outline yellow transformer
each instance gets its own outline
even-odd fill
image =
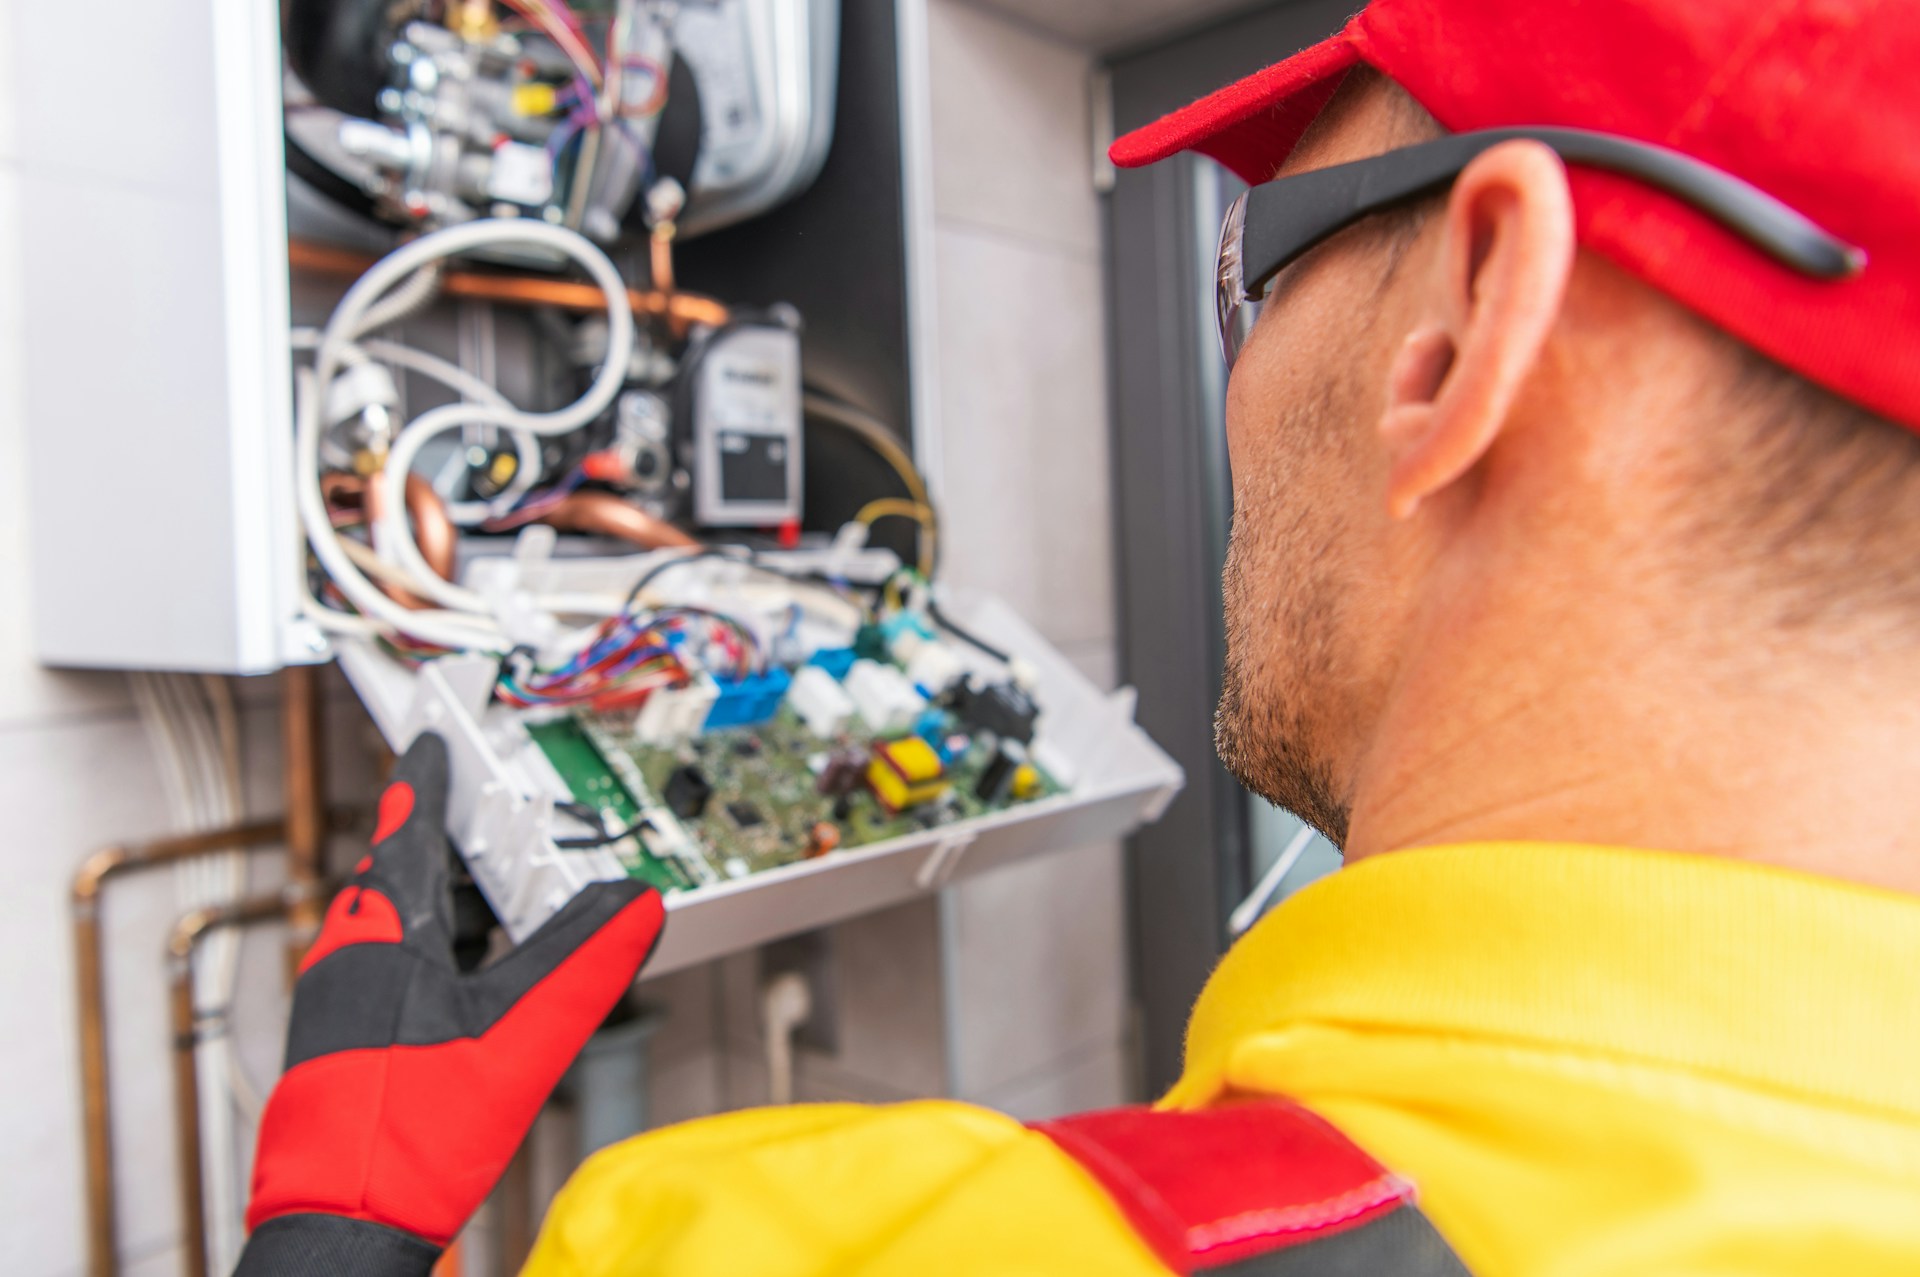
[[[943,763],[934,748],[921,738],[915,736],[876,745],[867,773],[869,784],[882,805],[890,812],[896,813],[935,801],[948,790],[949,784]]]

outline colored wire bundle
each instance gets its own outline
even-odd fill
[[[502,0],[505,4],[530,22],[564,54],[582,77],[597,88],[602,82],[602,72],[599,61],[580,21],[564,0]]]
[[[650,77],[651,85],[648,97],[638,105],[629,105],[623,101],[616,102],[617,113],[624,119],[648,119],[664,110],[669,94],[669,78],[666,69],[655,59],[639,55],[628,55],[620,59],[619,64],[623,71],[643,71]]]
[[[488,532],[500,532],[512,530],[538,520],[560,505],[563,500],[577,490],[589,478],[584,468],[577,466],[558,483],[550,487],[529,493],[511,509],[480,524],[481,529]]]
[[[758,645],[747,627],[724,615],[693,608],[672,608],[640,617],[625,614],[608,619],[599,626],[592,641],[558,668],[537,671],[523,654],[504,663],[496,689],[498,700],[515,707],[582,706],[601,712],[638,707],[657,690],[686,686],[697,669],[725,667],[736,677],[752,672],[758,662]],[[718,650],[719,660],[694,656],[688,650],[702,645]]]

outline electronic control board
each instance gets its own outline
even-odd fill
[[[938,796],[918,807],[894,812],[864,779],[874,756],[892,742],[845,737],[832,743],[816,739],[794,713],[784,710],[768,723],[707,734],[672,748],[646,744],[632,734],[632,716],[570,715],[530,725],[528,731],[574,795],[612,835],[606,843],[629,873],[666,890],[685,890],[960,822],[1061,793],[1064,789],[1039,768],[1009,775],[1003,791],[990,783],[1001,748],[989,740],[951,732],[939,744],[949,751]]]
[[[661,682],[643,699],[624,695],[634,681],[658,677],[642,662],[603,704],[511,704],[502,691],[530,701],[537,682],[509,660],[464,654],[414,661],[370,641],[342,645],[342,663],[382,731],[397,750],[425,729],[447,739],[454,763],[448,829],[463,859],[512,938],[523,941],[585,884],[627,875],[662,888],[671,920],[651,969],[663,972],[902,901],[1032,854],[1118,837],[1159,814],[1180,784],[1180,773],[1133,722],[1131,695],[1098,690],[1023,620],[994,600],[956,590],[916,621],[911,592],[831,626],[832,599],[803,595],[767,572],[885,582],[898,563],[805,551],[756,559],[661,557],[651,560],[534,557],[475,561],[468,579],[477,589],[500,590],[496,570],[530,593],[572,597],[625,585],[669,560],[683,563],[647,587],[672,593],[651,614],[656,627],[677,607],[688,617],[670,649],[705,672]],[[731,636],[700,609],[750,625],[763,659],[739,670]],[[804,596],[817,615],[795,619],[788,602]],[[1004,662],[969,645],[962,632],[1006,654]]]

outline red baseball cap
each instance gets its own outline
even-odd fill
[[[1395,81],[1451,131],[1532,125],[1596,130],[1669,147],[1747,180],[1867,254],[1864,270],[1839,282],[1810,279],[1772,260],[1706,216],[1632,179],[1578,167],[1569,171],[1580,241],[1767,355],[1861,405],[1920,432],[1920,8],[1908,0],[1374,0],[1336,36],[1118,139],[1109,152],[1116,166],[1139,167],[1189,149],[1213,157],[1250,183],[1269,181],[1350,68],[1363,61]]]

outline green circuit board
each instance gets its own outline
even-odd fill
[[[570,716],[527,725],[529,733],[571,789],[575,801],[598,811],[607,828],[615,830],[632,828],[642,815],[642,808],[576,719]],[[663,891],[696,886],[693,876],[672,860],[652,856],[632,838],[612,846],[631,876],[643,879]]]
[[[816,825],[833,825],[841,851],[925,831],[1058,794],[1062,788],[1042,771],[1038,790],[1023,800],[984,801],[975,792],[994,750],[974,740],[947,765],[948,792],[941,800],[910,811],[890,813],[863,784],[840,797],[820,791],[820,777],[834,758],[858,757],[862,773],[868,742],[823,742],[816,737],[786,708],[765,724],[709,732],[676,747],[658,747],[632,735],[633,716],[579,712],[529,727],[530,732],[581,804],[598,809],[609,829],[625,829],[664,806],[672,774],[679,768],[694,768],[712,790],[699,814],[675,821],[693,841],[693,855],[648,843],[648,833],[612,845],[630,874],[666,889],[742,877],[806,858]]]

